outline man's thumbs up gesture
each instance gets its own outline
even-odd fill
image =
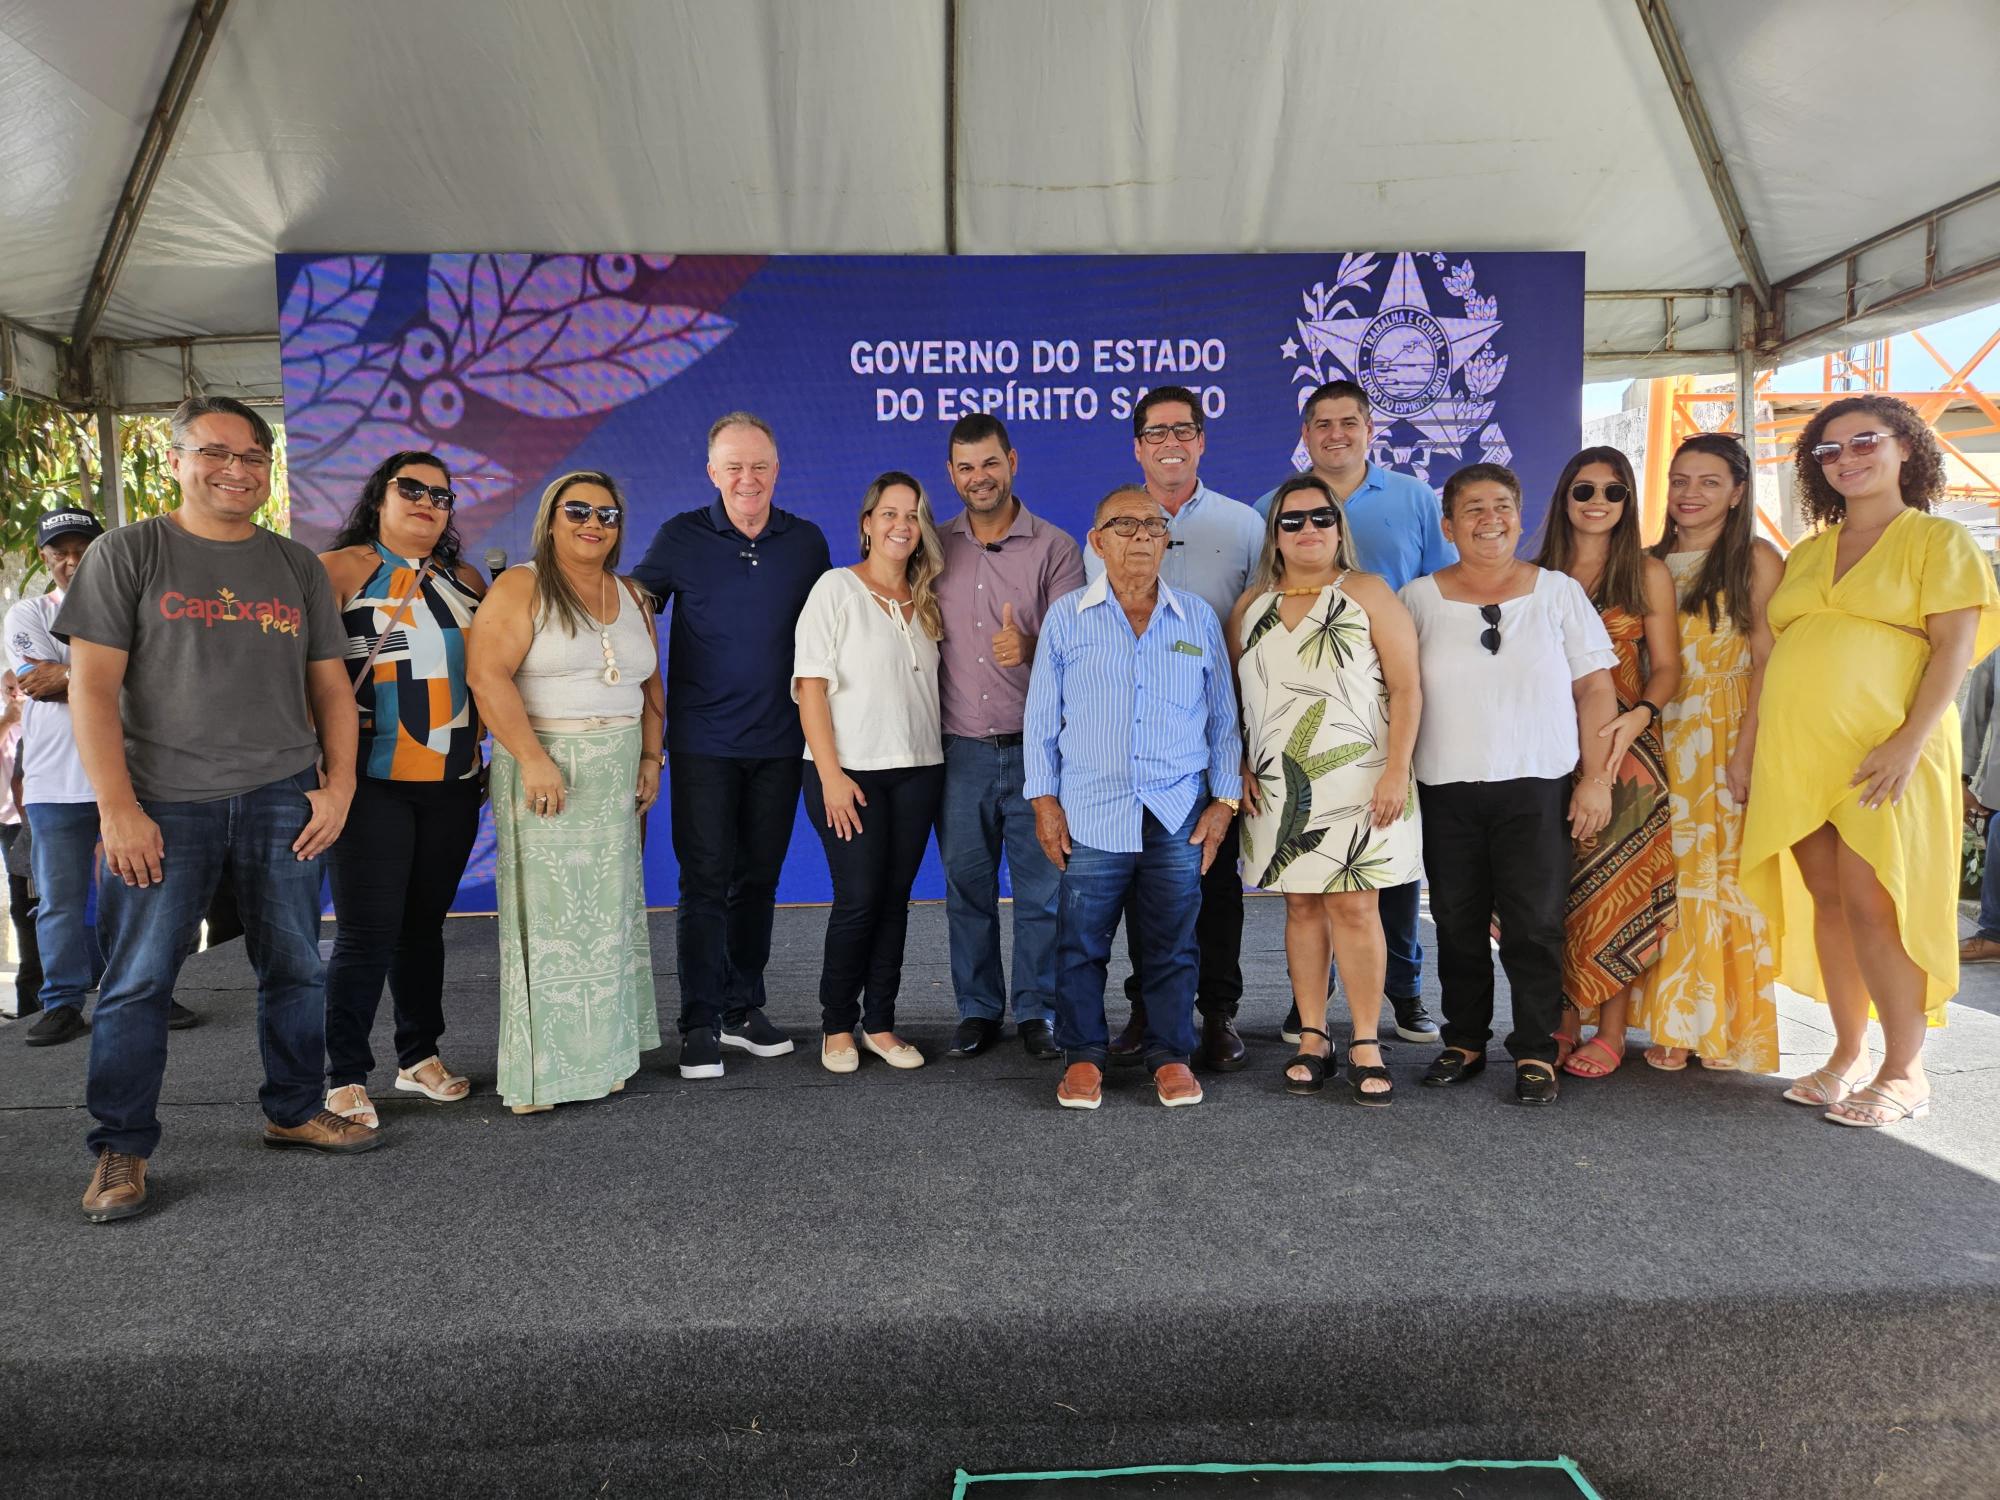
[[[1032,656],[1032,638],[1024,635],[1016,624],[1011,603],[1002,603],[1002,628],[992,636],[992,660],[999,667],[1010,668],[1025,664]]]

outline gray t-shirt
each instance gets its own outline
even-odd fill
[[[298,774],[315,764],[320,753],[308,706],[306,663],[343,658],[347,643],[325,569],[309,548],[260,528],[240,543],[197,538],[165,515],[115,529],[95,541],[85,554],[51,630],[62,640],[76,639],[128,652],[121,706],[129,772],[137,796],[147,800],[201,802],[235,796]]]

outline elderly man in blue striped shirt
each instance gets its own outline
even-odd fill
[[[1198,959],[1194,928],[1205,875],[1237,813],[1242,747],[1231,670],[1217,615],[1200,597],[1170,589],[1159,577],[1169,531],[1161,507],[1143,488],[1129,485],[1100,501],[1088,542],[1104,571],[1090,585],[1052,604],[1043,624],[1024,715],[1024,793],[1035,807],[1038,842],[1062,874],[1058,910],[1055,1011],[1067,1065],[1057,1096],[1064,1108],[1097,1108],[1109,1041],[1104,998],[1110,942],[1129,894],[1138,917],[1139,958],[1147,977],[1145,1056],[1163,1105],[1199,1104],[1203,1094],[1189,1066],[1197,1041],[1193,1018]]]

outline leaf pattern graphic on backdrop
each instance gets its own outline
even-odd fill
[[[382,257],[343,256],[313,261],[302,266],[280,311],[280,333],[285,353],[283,372],[289,443],[293,418],[323,399],[330,389],[341,384],[370,354],[359,338],[378,301],[383,273]]]
[[[423,449],[435,453],[448,466],[461,509],[492,503],[510,493],[517,478],[489,456],[421,431],[404,422],[369,417],[348,428],[334,443],[310,453],[310,463],[295,463],[289,476],[294,513],[319,524],[334,524],[345,515],[371,471],[389,455],[403,449]]]
[[[633,279],[629,257],[490,255],[431,256],[427,290],[428,314],[443,341],[451,375],[467,389],[529,416],[568,418],[607,411],[658,388],[726,338],[736,325],[719,315],[683,306],[635,302],[619,294]]]

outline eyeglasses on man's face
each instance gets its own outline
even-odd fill
[[[1174,440],[1184,443],[1193,441],[1202,431],[1201,425],[1192,421],[1167,425],[1152,425],[1141,430],[1139,436],[1142,442],[1149,446],[1159,446],[1165,443],[1171,435]]]
[[[403,499],[413,504],[426,500],[439,511],[448,512],[452,510],[456,500],[455,491],[445,487],[428,486],[418,479],[400,475],[393,482],[396,489]]]
[[[1148,537],[1156,539],[1165,537],[1169,530],[1168,522],[1160,516],[1144,517],[1123,515],[1113,517],[1101,523],[1098,529],[1107,530],[1122,538],[1130,539],[1142,533]]]
[[[593,507],[587,503],[579,501],[566,501],[561,504],[560,509],[563,516],[572,523],[582,525],[591,519],[593,513],[600,524],[608,528],[618,528],[622,523],[622,507],[615,505]]]
[[[272,461],[270,455],[258,449],[240,453],[224,447],[170,444],[174,450],[197,457],[211,467],[225,470],[233,463],[239,463],[248,474],[262,473],[269,468]]]

